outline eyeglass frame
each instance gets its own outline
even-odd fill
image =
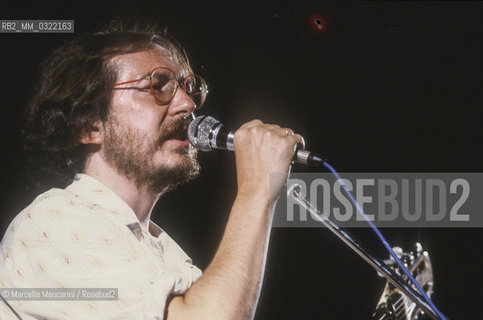
[[[174,93],[168,101],[164,102],[158,99],[155,92],[154,93],[152,78],[153,80],[153,75],[155,71],[161,69],[165,69],[169,71],[174,75],[176,75],[170,68],[164,67],[159,66],[154,69],[146,76],[142,78],[116,83],[113,85],[114,87],[131,83],[139,82],[145,80],[150,80],[150,94],[154,97],[155,101],[162,105],[166,105],[170,103],[174,98],[177,92],[178,88],[182,88],[186,93],[186,83],[189,77],[195,76],[198,77],[206,84],[205,79],[199,75],[192,73],[188,75],[182,79],[175,79],[176,88],[174,91]],[[125,88],[113,88],[117,90],[124,89],[132,89],[145,90],[142,88],[136,88],[129,87]],[[204,101],[199,105],[201,106],[196,106],[196,103],[193,101],[195,104],[195,110],[199,109],[204,105]],[[206,90],[205,99],[207,94],[210,91]],[[181,80],[183,82],[183,86],[180,85]]]

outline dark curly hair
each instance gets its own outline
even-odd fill
[[[28,171],[34,187],[40,191],[53,187],[64,187],[71,182],[75,174],[82,171],[87,155],[87,147],[79,142],[81,134],[87,131],[90,125],[98,120],[105,121],[108,115],[112,94],[112,89],[117,77],[116,67],[110,61],[112,57],[146,50],[158,45],[164,48],[173,60],[189,73],[191,69],[185,52],[175,40],[168,38],[166,30],[152,25],[134,25],[128,26],[123,22],[118,20],[110,23],[103,31],[82,36],[65,44],[56,50],[42,63],[40,75],[31,100],[27,107],[23,132],[25,141],[24,153]]]

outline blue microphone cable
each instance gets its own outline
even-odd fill
[[[395,253],[385,238],[379,230],[374,224],[367,216],[363,210],[354,198],[352,194],[348,189],[336,170],[325,160],[322,164],[333,174],[340,183],[343,189],[360,214],[361,214],[383,244],[391,256],[400,268],[408,278],[416,287],[421,294],[429,305],[433,310],[442,320],[446,319],[444,316],[433,303],[424,290],[420,285],[414,278]]]

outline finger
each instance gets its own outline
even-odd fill
[[[296,148],[301,150],[305,150],[305,142],[304,137],[299,134],[294,135],[298,138],[298,140]]]
[[[293,130],[289,128],[279,128],[276,130],[277,134],[278,134],[283,137],[289,136],[293,136],[294,134]]]
[[[264,128],[271,130],[275,130],[280,129],[280,126],[275,124],[264,124]]]
[[[303,137],[299,134],[295,134],[286,138],[290,139],[294,146],[294,151],[299,150],[304,150],[305,148],[305,142]]]
[[[287,136],[292,136],[294,135],[294,131],[292,129],[288,128],[282,128],[284,131],[284,135]]]

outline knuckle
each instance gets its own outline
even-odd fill
[[[234,134],[234,139],[243,139],[245,140],[249,137],[251,128],[239,128]]]
[[[234,139],[236,140],[240,140],[245,138],[247,133],[247,129],[245,128],[239,128],[236,132],[235,130]]]
[[[264,132],[265,131],[263,127],[259,126],[254,127],[250,128],[250,131],[254,133],[256,135],[258,135]]]
[[[234,134],[234,138],[235,140],[239,139],[242,134],[242,130],[241,128],[237,130],[236,130]]]
[[[271,139],[277,136],[274,131],[267,129],[269,130],[264,130],[264,136],[268,138],[269,139]]]

